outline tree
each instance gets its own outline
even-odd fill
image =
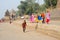
[[[31,15],[33,13],[35,13],[45,11],[45,5],[44,4],[42,5],[40,5],[34,1],[37,1],[35,0],[24,0],[26,1],[21,1],[21,3],[18,7],[19,11],[18,9],[18,13],[22,15],[26,14]],[[44,5],[44,7],[42,7],[43,5]],[[44,9],[44,10],[43,11],[43,9]]]
[[[45,2],[45,4],[46,8],[50,8],[51,7],[55,8],[57,4],[57,0],[44,0]]]
[[[5,12],[5,16],[9,16],[10,14],[8,10]]]
[[[37,7],[35,6],[40,4],[36,3],[35,4],[35,0],[24,0],[26,1],[21,1],[21,5],[18,6],[18,8],[22,14],[31,14],[35,12],[38,8],[38,5]]]
[[[46,8],[44,3],[43,5],[40,5],[40,12],[46,12]]]
[[[21,1],[21,5],[18,6],[18,8],[21,14],[24,14],[26,12],[27,2],[23,1]]]

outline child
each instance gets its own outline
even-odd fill
[[[10,25],[12,23],[12,19],[13,18],[9,17],[10,21]]]
[[[23,32],[25,32],[26,28],[26,24],[27,26],[26,21],[25,19],[24,22],[22,24]]]
[[[10,20],[10,25],[12,22],[12,20]]]
[[[38,27],[38,21],[35,28],[35,31]]]

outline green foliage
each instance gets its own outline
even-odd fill
[[[24,15],[24,14],[28,14],[31,15],[29,14],[40,12],[45,11],[45,7],[46,9],[45,4],[41,5],[40,5],[37,3],[34,2],[37,0],[24,0],[26,1],[21,1],[21,3],[18,7],[19,11],[18,9],[18,13]]]
[[[52,8],[56,7],[57,3],[57,0],[44,0],[45,2],[46,9],[47,8],[54,7]]]
[[[40,12],[45,12],[46,10],[45,4],[44,4],[40,6]]]

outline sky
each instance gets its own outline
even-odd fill
[[[21,0],[4,0],[0,0],[0,19],[4,17],[5,13],[5,12],[7,9],[10,10],[12,9],[17,10],[17,6],[19,5]],[[42,0],[36,0],[37,3],[42,4],[45,2]],[[22,0],[23,1],[25,0]]]

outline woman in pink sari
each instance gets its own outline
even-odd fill
[[[46,16],[46,23],[48,24],[50,20],[50,13],[51,12],[47,11]]]
[[[30,17],[30,22],[34,22],[34,16],[33,13]]]

